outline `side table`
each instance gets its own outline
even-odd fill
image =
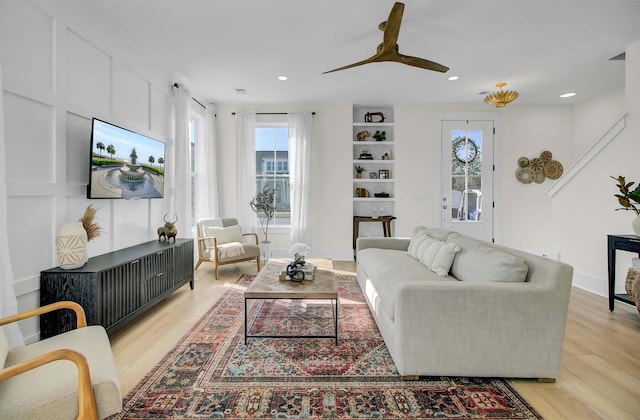
[[[615,293],[615,282],[616,260],[616,250],[621,250],[638,253],[640,257],[640,237],[635,235],[608,235],[608,278],[609,310],[614,311],[614,304],[615,300],[621,301],[630,304],[635,305],[635,304],[626,293],[618,294]]]
[[[355,251],[356,245],[356,241],[359,235],[359,224],[362,222],[373,222],[382,223],[384,237],[392,237],[391,228],[391,222],[397,218],[389,215],[389,216],[374,217],[354,216],[353,219],[353,248]]]

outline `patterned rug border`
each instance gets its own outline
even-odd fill
[[[127,393],[123,400],[123,410],[120,414],[114,415],[109,419],[136,419],[144,417],[129,417],[125,414],[143,397],[152,383],[157,383],[158,379],[166,375],[166,371],[175,359],[176,354],[193,340],[224,303],[229,294],[237,292],[235,285],[239,285],[245,278],[256,277],[251,274],[242,274],[232,283],[225,284],[229,289],[224,292],[200,318],[145,376]],[[513,417],[519,419],[544,419],[541,415],[524,399],[505,378],[472,378],[443,376],[439,377],[421,377],[414,381],[406,381],[397,373],[397,379],[380,381],[375,379],[369,380],[365,377],[359,379],[351,385],[363,389],[376,389],[383,386],[396,385],[404,390],[421,389],[439,384],[443,385],[458,381],[472,381],[477,380],[485,382],[494,386],[503,392],[525,412],[529,412],[532,417]],[[298,389],[315,389],[320,384],[338,389],[348,387],[350,383],[323,378],[314,378],[313,381],[301,382],[290,381],[256,380],[252,381],[241,378],[238,385],[267,388],[271,387],[276,388],[288,387]],[[336,276],[338,282],[356,282],[355,275],[344,273]],[[377,419],[396,419],[398,416],[376,416]],[[339,417],[343,419],[359,419],[371,417],[353,416],[355,417]],[[232,384],[220,383],[219,388],[227,388]],[[252,419],[270,419],[274,417],[257,417],[251,416]],[[174,419],[193,418],[195,417],[178,417],[170,416]],[[229,334],[226,340],[233,340],[233,334]],[[431,417],[416,417],[409,416],[405,418],[433,418]],[[211,389],[216,387],[209,384],[206,388]],[[226,418],[216,416],[202,418]],[[452,419],[470,417],[448,417]],[[156,416],[147,418],[159,418],[163,416]],[[502,419],[509,419],[506,417],[498,417]],[[491,414],[486,417],[491,418]]]

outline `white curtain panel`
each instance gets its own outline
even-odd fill
[[[191,177],[189,127],[192,97],[189,91],[181,85],[173,88],[173,92],[175,116],[175,127],[173,175],[174,186],[172,208],[171,214],[167,216],[167,220],[173,220],[176,214],[178,218],[176,225],[179,237],[192,237],[191,228],[193,225],[191,210]]]
[[[0,66],[0,318],[16,314],[17,312],[17,302],[14,287],[14,283],[8,242],[7,227],[8,222],[7,217],[7,203],[6,160],[5,137],[2,78],[1,64]],[[16,322],[11,324],[1,327],[8,340],[11,347],[16,347],[24,345],[24,341],[20,330]]]
[[[197,173],[196,202],[196,220],[204,218],[214,218],[219,217],[218,196],[217,151],[216,127],[215,114],[215,108],[214,104],[208,104],[205,109],[205,134],[204,139],[196,139],[196,169]]]
[[[236,168],[237,190],[237,217],[239,222],[245,233],[252,232],[257,232],[257,218],[255,213],[251,209],[249,204],[256,193],[256,162],[255,139],[256,116],[255,112],[238,112],[236,115],[236,137],[237,151]]]
[[[303,243],[311,246],[309,219],[311,201],[310,182],[311,148],[313,128],[313,117],[311,113],[289,113],[288,118],[290,186],[291,212],[291,243]]]

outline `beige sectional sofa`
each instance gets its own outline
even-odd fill
[[[358,238],[356,248],[358,281],[400,375],[408,379],[418,376],[462,376],[555,379],[558,375],[572,279],[573,268],[567,264],[513,249],[478,241],[455,232],[441,229],[417,227],[411,238]]]

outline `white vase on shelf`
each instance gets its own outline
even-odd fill
[[[56,237],[56,255],[61,269],[72,269],[82,267],[88,261],[87,248],[88,237],[83,225],[81,222],[75,222],[71,223],[64,223]]]

